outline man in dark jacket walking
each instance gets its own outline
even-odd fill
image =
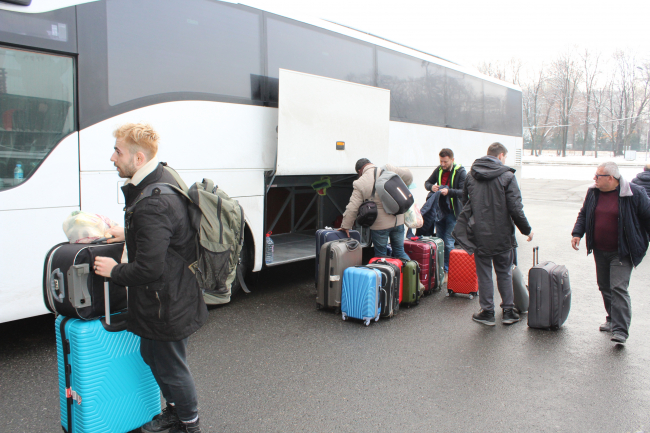
[[[572,247],[578,251],[581,238],[586,234],[586,242],[587,254],[594,252],[597,276],[597,283],[602,296],[607,314],[606,321],[598,328],[604,332],[612,332],[612,341],[623,345],[629,336],[629,330],[631,319],[631,301],[628,290],[632,269],[640,264],[648,249],[648,237],[650,233],[650,201],[643,188],[628,182],[620,176],[618,166],[613,161],[600,164],[594,177],[595,183],[588,191],[572,232]]]
[[[440,200],[444,202],[441,207],[448,206],[451,211],[441,220],[435,222],[436,235],[442,239],[445,245],[444,252],[444,258],[445,282],[447,279],[449,264],[450,250],[454,248],[454,240],[451,234],[457,222],[457,218],[463,208],[462,195],[465,182],[467,176],[465,168],[460,164],[454,163],[454,154],[452,150],[444,147],[439,153],[440,164],[432,173],[425,183],[425,188],[428,192],[427,201],[432,194],[440,191]]]
[[[502,323],[511,324],[519,321],[519,316],[514,310],[514,297],[512,281],[512,268],[514,257],[514,250],[517,246],[515,235],[515,226],[531,241],[533,237],[532,230],[524,213],[520,190],[514,175],[515,170],[505,165],[507,149],[499,142],[490,145],[486,156],[475,161],[467,178],[463,192],[463,196],[466,203],[459,217],[453,236],[469,254],[474,254],[479,287],[479,299],[481,310],[473,316],[473,320],[491,326],[495,325],[492,273],[493,264],[497,279],[497,286],[502,299],[501,307],[503,311]]]
[[[650,164],[648,164],[644,167],[644,171],[638,174],[631,182],[640,186],[644,188],[647,194],[650,198]]]
[[[179,195],[163,195],[155,187],[147,198],[139,199],[147,186],[157,183],[178,185],[172,176],[157,159],[158,135],[148,124],[126,124],[114,131],[116,141],[112,158],[120,177],[128,179],[122,188],[125,198],[125,237],[128,262],[119,264],[109,258],[97,258],[95,263],[96,273],[129,288],[127,330],[141,337],[141,353],[144,360],[150,367],[166,401],[167,407],[141,428],[146,432],[185,432],[200,433],[197,395],[194,381],[186,360],[187,338],[205,323],[208,313],[195,276],[184,263],[196,261],[195,233],[191,229],[186,200]]]

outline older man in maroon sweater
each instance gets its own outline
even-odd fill
[[[620,175],[618,167],[613,161],[600,164],[594,177],[595,185],[589,188],[572,233],[572,247],[578,251],[581,238],[586,234],[587,253],[594,252],[598,287],[601,292],[607,314],[606,322],[599,326],[601,331],[612,333],[611,340],[619,345],[625,343],[628,337],[631,320],[631,300],[628,290],[632,269],[640,264],[648,248],[648,236],[650,232],[650,201],[643,188],[628,182]]]

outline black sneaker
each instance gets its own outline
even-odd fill
[[[502,323],[505,324],[513,324],[519,321],[520,319],[519,315],[513,310],[515,309],[504,309],[503,312]]]
[[[176,410],[174,406],[168,404],[161,414],[156,415],[152,420],[141,427],[143,432],[163,432],[180,423]]]
[[[625,344],[627,339],[623,334],[618,333],[614,333],[611,339],[611,341],[612,341],[619,344]]]
[[[600,325],[599,330],[603,332],[612,332],[613,326],[611,321],[606,321],[606,322]]]
[[[199,418],[195,422],[191,423],[185,423],[181,421],[174,426],[168,433],[202,433],[199,424]]]
[[[488,326],[495,326],[495,315],[494,311],[489,311],[481,309],[478,313],[473,314],[472,319],[477,322],[481,323]]]

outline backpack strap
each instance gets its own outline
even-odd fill
[[[177,172],[172,168],[168,166],[166,162],[162,162],[163,165],[165,170],[170,174],[171,174],[180,187],[184,192],[187,192],[189,189],[183,180]]]
[[[374,179],[372,192],[370,200],[374,201],[375,192],[376,190],[377,172],[377,168],[375,166],[374,173]]]

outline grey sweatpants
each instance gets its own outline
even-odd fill
[[[493,256],[482,256],[476,253],[474,255],[479,288],[479,301],[481,309],[488,311],[494,311],[494,289],[492,275],[492,270],[493,264],[497,279],[497,286],[502,299],[501,308],[506,309],[514,308],[514,299],[512,279],[512,269],[514,254],[512,250],[505,253],[498,254]]]
[[[597,283],[602,295],[607,315],[607,321],[612,321],[612,332],[623,334],[627,339],[631,320],[631,301],[628,290],[632,270],[633,266],[628,256],[621,261],[618,256],[618,252],[607,252],[594,249],[593,251],[596,265],[597,279]]]
[[[173,342],[160,341],[141,338],[140,351],[144,361],[151,368],[153,375],[157,382],[166,401],[175,405],[180,420],[185,422],[194,421],[198,416],[198,400],[194,380],[186,361],[186,351],[188,338]]]

